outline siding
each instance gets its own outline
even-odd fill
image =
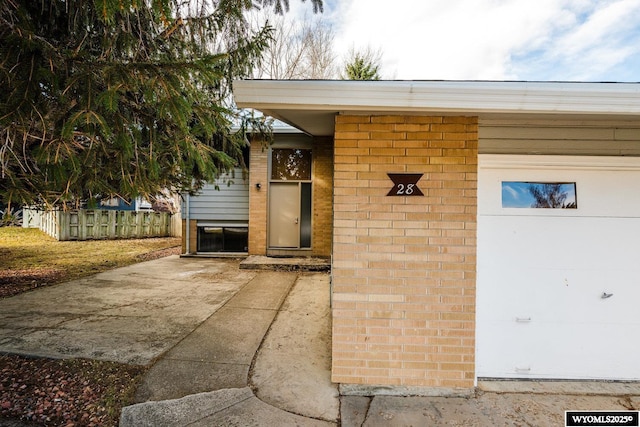
[[[639,122],[611,121],[589,122],[574,120],[527,120],[481,119],[479,123],[479,154],[545,154],[631,156],[640,156],[640,126]]]
[[[248,222],[249,218],[249,181],[242,178],[244,177],[241,169],[236,169],[234,175],[221,177],[216,183],[219,187],[217,191],[214,184],[207,184],[203,189],[199,195],[190,197],[189,216],[191,220],[232,221],[237,221]],[[186,214],[186,209],[183,205],[182,209],[183,219]]]

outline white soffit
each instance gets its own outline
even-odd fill
[[[334,115],[338,113],[425,113],[477,115],[481,118],[508,116],[556,116],[595,118],[599,116],[623,118],[630,120],[640,119],[640,83],[511,82],[485,81],[340,81],[318,80],[244,80],[234,82],[234,93],[237,105],[243,108],[254,108],[288,123],[314,135],[329,135],[333,133]]]

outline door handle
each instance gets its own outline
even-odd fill
[[[297,216],[294,221],[294,224],[298,224],[299,223],[299,219]]]

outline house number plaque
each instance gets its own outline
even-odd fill
[[[389,178],[393,181],[394,186],[386,196],[424,196],[424,195],[417,185],[423,174],[398,174],[388,173]]]

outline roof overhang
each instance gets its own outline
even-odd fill
[[[600,120],[640,120],[640,83],[514,82],[484,81],[354,81],[314,80],[242,80],[234,82],[234,94],[237,105],[242,108],[253,108],[315,136],[334,135],[335,114],[411,114],[472,115],[481,118],[552,118]]]

